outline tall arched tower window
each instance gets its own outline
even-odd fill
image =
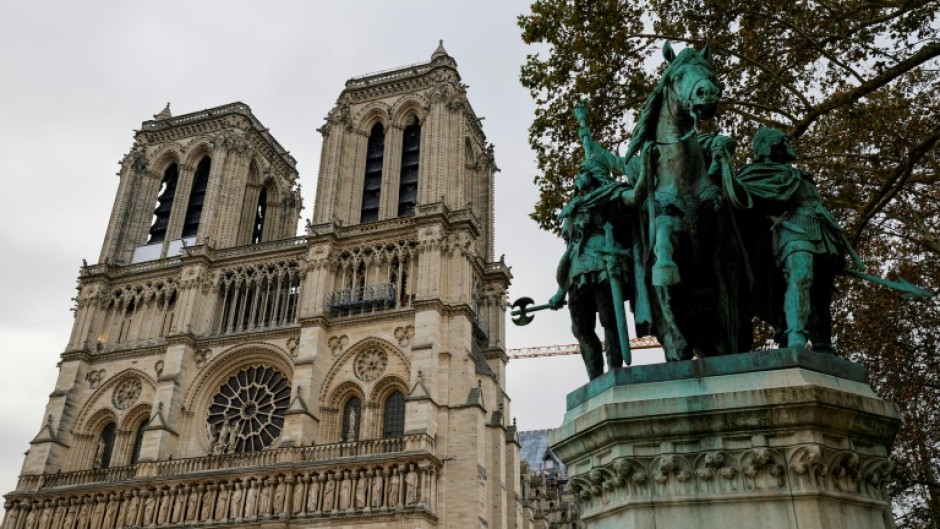
[[[102,430],[96,447],[94,463],[94,468],[107,468],[109,467],[116,437],[116,424],[110,421]]]
[[[395,391],[386,399],[384,417],[383,438],[402,437],[404,433],[405,400],[401,392]]]
[[[360,223],[371,222],[378,220],[382,180],[382,172],[384,153],[385,130],[381,123],[376,123],[372,128],[368,141],[367,148],[362,203]]]
[[[257,244],[262,242],[263,230],[266,216],[267,202],[267,195],[266,188],[262,187],[260,191],[257,204],[255,210],[255,215],[251,240],[251,244]]]
[[[357,397],[353,395],[346,403],[343,409],[341,442],[354,442],[359,440],[359,435],[361,419],[361,400]]]
[[[207,187],[209,174],[211,167],[211,158],[205,155],[199,163],[195,173],[187,207],[184,224],[181,237],[185,238],[194,236],[197,234]]]
[[[414,123],[404,128],[403,137],[401,167],[398,200],[398,217],[414,215],[417,195],[420,148],[420,125],[414,117]]]
[[[147,244],[152,244],[164,242],[174,199],[178,178],[178,165],[174,162],[165,170],[157,200],[157,203],[154,211],[152,224],[150,228]]]

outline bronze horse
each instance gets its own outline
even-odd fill
[[[703,146],[714,144],[717,137],[697,134],[697,123],[714,117],[721,91],[707,45],[701,52],[687,47],[677,56],[668,42],[663,51],[668,64],[654,91],[644,104],[624,160],[629,160],[640,152],[652,187],[644,208],[644,221],[647,229],[642,230],[647,285],[654,294],[651,300],[653,331],[663,346],[668,360],[688,359],[697,354],[709,356],[748,350],[751,344],[751,325],[746,310],[738,309],[747,305],[746,294],[739,285],[747,267],[730,212],[726,207],[721,187],[709,174],[711,151]]]

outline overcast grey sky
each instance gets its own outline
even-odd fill
[[[71,331],[75,280],[82,257],[96,263],[117,186],[118,162],[132,145],[133,131],[170,101],[176,115],[236,101],[246,102],[271,133],[297,158],[308,218],[312,211],[321,143],[317,129],[349,77],[427,60],[441,38],[458,65],[472,103],[497,154],[497,255],[504,252],[515,276],[510,298],[528,295],[540,301],[553,293],[554,265],[563,245],[554,236],[539,231],[527,215],[538,196],[532,181],[536,168],[526,135],[535,105],[517,80],[527,49],[520,39],[515,17],[528,9],[527,1],[367,1],[325,2],[309,1],[7,2],[0,4],[0,65],[4,78],[0,90],[0,173],[5,190],[0,195],[0,276],[3,282],[0,312],[0,494],[12,490],[29,440],[37,433],[57,372],[55,365]],[[560,425],[565,393],[587,381],[579,357],[512,361],[508,381],[513,413],[524,430]],[[572,343],[566,313],[540,314],[527,329],[510,328],[509,347]]]

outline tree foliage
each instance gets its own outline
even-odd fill
[[[677,47],[709,44],[725,92],[714,127],[739,141],[738,164],[746,162],[750,139],[759,125],[775,126],[793,134],[802,156],[799,165],[815,175],[822,194],[873,271],[890,276],[899,274],[934,291],[940,290],[940,16],[940,0],[812,0],[794,3],[788,0],[694,0],[674,3],[657,0],[535,0],[530,13],[518,18],[523,40],[537,49],[522,68],[521,80],[538,105],[529,140],[536,153],[540,174],[534,177],[541,193],[532,216],[544,229],[557,230],[555,215],[565,200],[582,153],[571,109],[577,100],[587,101],[594,138],[612,150],[623,152],[638,111],[662,70],[661,47],[667,39]],[[892,453],[895,469],[891,486],[900,527],[940,527],[940,301],[907,301],[875,285],[843,279],[834,309],[839,348],[867,366],[877,391],[900,406],[903,424]]]

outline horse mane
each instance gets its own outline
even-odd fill
[[[681,51],[676,58],[669,62],[652,93],[645,101],[636,124],[631,134],[631,140],[623,159],[628,160],[639,151],[646,138],[655,132],[656,117],[660,109],[662,102],[667,80],[671,77],[678,68],[689,63],[700,62],[712,69],[711,64],[692,48],[687,48]]]

